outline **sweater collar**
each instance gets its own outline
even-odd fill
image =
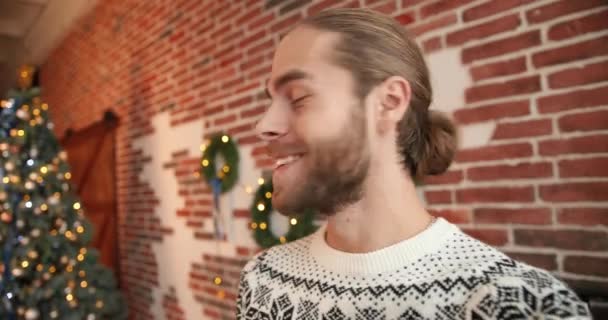
[[[349,253],[337,250],[331,247],[325,241],[326,223],[311,238],[310,252],[313,258],[322,266],[328,270],[342,274],[360,275],[373,274],[378,274],[397,269],[412,263],[424,256],[438,251],[445,243],[446,239],[458,229],[456,226],[448,222],[442,218],[438,218],[431,226],[413,237],[381,249],[366,253]]]

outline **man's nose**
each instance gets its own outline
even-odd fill
[[[275,140],[287,134],[288,130],[288,116],[285,110],[280,106],[273,102],[266,111],[256,126],[256,131],[261,140],[270,141]]]

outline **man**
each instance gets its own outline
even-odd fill
[[[273,207],[284,213],[297,213],[306,208],[314,208],[327,217],[327,224],[311,236],[289,244],[271,248],[252,259],[243,269],[237,303],[237,318],[242,319],[461,319],[590,318],[588,308],[571,290],[546,272],[512,260],[498,251],[464,234],[455,226],[443,219],[434,219],[417,197],[414,180],[425,175],[443,173],[450,164],[456,148],[455,129],[446,117],[428,110],[431,94],[428,71],[419,49],[399,24],[389,18],[368,10],[354,9],[336,9],[325,11],[306,20],[282,39],[275,54],[268,89],[272,102],[258,124],[258,130],[276,164],[273,174]]]

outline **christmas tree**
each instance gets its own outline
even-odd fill
[[[33,68],[25,66],[19,72],[19,90],[12,90],[8,99],[1,102],[0,122],[0,241],[2,256],[0,264],[0,319],[88,319],[126,319],[128,312],[112,272],[98,262],[99,254],[94,248],[86,248],[92,237],[92,226],[85,216],[83,208],[70,183],[71,175],[66,153],[62,151],[54,134],[48,115],[48,106],[41,101],[39,88],[31,88]]]

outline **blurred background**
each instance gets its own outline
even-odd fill
[[[268,102],[263,92],[270,70],[272,54],[282,35],[301,19],[328,7],[368,7],[394,17],[415,37],[423,50],[431,72],[435,97],[432,108],[449,113],[459,126],[461,141],[455,163],[446,174],[424,180],[419,191],[431,211],[459,225],[466,232],[520,260],[551,271],[590,303],[598,319],[608,314],[608,3],[604,0],[228,0],[5,0],[0,2],[0,88],[3,92],[15,86],[17,67],[26,62],[39,67],[38,83],[54,124],[53,130],[68,154],[77,191],[96,230],[93,245],[100,250],[102,262],[113,270],[129,305],[130,319],[233,319],[239,271],[250,256],[268,246],[290,241],[285,232],[304,223],[270,212],[264,222],[255,214],[266,210],[257,190],[265,185],[271,165],[253,128]],[[222,180],[237,165],[238,174],[231,189],[216,195],[205,171],[212,162]],[[233,142],[239,155],[238,163],[206,155],[216,137]]]

